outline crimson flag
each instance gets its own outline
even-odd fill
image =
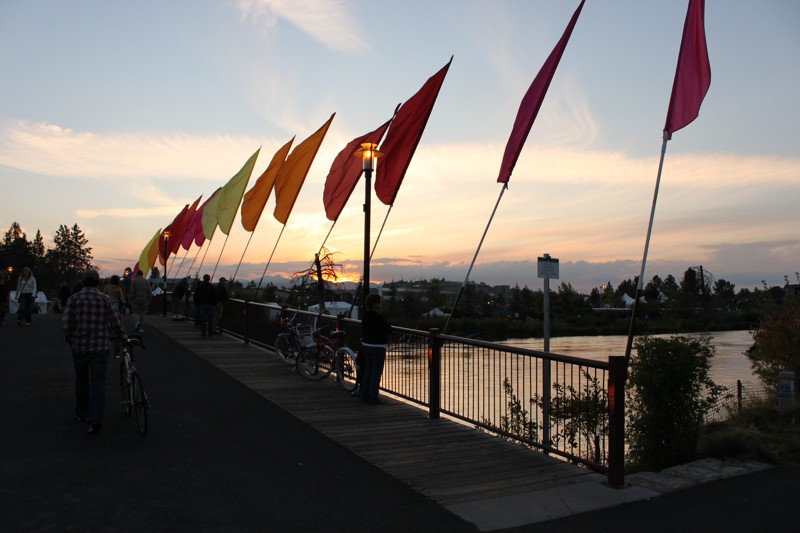
[[[383,156],[380,162],[380,172],[376,174],[375,190],[379,199],[386,205],[393,205],[396,196],[405,174],[417,147],[431,113],[442,84],[452,61],[452,56],[450,61],[439,71],[426,81],[420,90],[402,105],[396,115],[380,148]]]
[[[687,13],[671,97],[664,129],[669,140],[674,132],[684,127],[697,118],[703,100],[710,86],[711,74],[704,27],[704,0],[690,0]]]
[[[174,235],[170,240],[171,253],[176,254],[184,243],[193,216],[202,197],[202,195],[195,200],[195,201],[186,211],[179,221]],[[190,239],[188,243],[184,248],[188,251],[191,241]]]
[[[362,172],[362,159],[355,157],[355,151],[364,143],[379,144],[392,120],[391,119],[375,130],[356,138],[349,142],[343,150],[337,155],[332,164],[325,183],[323,198],[327,218],[332,221],[337,220],[357,184]]]
[[[561,38],[543,65],[523,98],[505,149],[497,182],[502,183],[508,183],[525,142],[539,111],[556,70],[584,4],[585,0],[582,0],[571,19]]]

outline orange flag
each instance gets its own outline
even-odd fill
[[[258,223],[269,197],[272,192],[278,172],[286,158],[294,139],[294,137],[278,150],[274,155],[268,167],[258,179],[254,186],[245,194],[241,209],[242,224],[245,230],[249,232],[253,231]]]
[[[257,158],[260,152],[260,147],[247,161],[243,167],[235,174],[223,188],[219,195],[217,206],[217,222],[220,229],[225,235],[229,235],[234,220],[254,167]]]
[[[333,113],[330,118],[322,127],[296,147],[279,169],[275,184],[276,202],[274,217],[280,222],[285,225],[287,221],[311,165],[333,119],[336,113]]]

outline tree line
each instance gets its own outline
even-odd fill
[[[49,293],[55,293],[62,282],[66,282],[71,285],[84,270],[97,268],[93,263],[92,249],[83,231],[76,223],[71,226],[60,225],[54,233],[52,246],[46,246],[41,231],[37,229],[35,236],[30,239],[18,222],[13,222],[0,243],[0,267],[10,272],[13,281],[26,265],[34,272],[39,290]]]

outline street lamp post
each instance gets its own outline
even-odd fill
[[[362,158],[363,163],[362,167],[365,175],[365,195],[364,212],[365,216],[364,229],[364,260],[363,273],[364,301],[369,294],[370,274],[370,257],[371,193],[371,183],[375,160],[383,154],[376,150],[378,144],[370,143],[362,143],[360,149],[356,151],[354,155]]]
[[[164,277],[163,300],[163,305],[162,316],[167,316],[167,283],[168,261],[169,242],[170,232],[168,231],[163,231],[164,251]]]

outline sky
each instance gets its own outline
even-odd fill
[[[363,259],[363,182],[356,189],[335,226],[325,216],[321,193],[334,156],[352,139],[379,126],[453,56],[453,62],[391,212],[373,196],[371,236],[385,223],[370,266],[372,282],[440,278],[462,282],[474,258],[470,281],[541,288],[536,259],[546,253],[560,260],[559,280],[585,293],[609,281],[615,285],[640,273],[662,142],[662,134],[688,2],[682,0],[587,0],[504,195],[496,180],[504,149],[522,97],[566,27],[579,0],[405,0],[401,2],[349,0],[231,0],[117,1],[1,0],[0,9],[0,167],[0,229],[18,221],[30,239],[40,230],[48,247],[58,226],[78,224],[89,240],[95,262],[107,276],[134,264],[153,233],[170,223],[183,206],[225,184],[257,149],[262,148],[248,190],[280,147],[296,135],[295,146],[336,113],[285,227],[273,218],[274,195],[252,235],[242,228],[238,215],[228,239],[219,230],[207,246],[181,252],[169,262],[170,277],[198,271],[241,280],[292,274],[307,268],[323,243],[336,254],[343,279],[358,279]],[[800,4],[794,0],[707,0],[705,14],[712,80],[698,119],[673,135],[667,147],[644,278],[675,276],[696,265],[740,288],[780,285],[800,269],[800,98]]]

